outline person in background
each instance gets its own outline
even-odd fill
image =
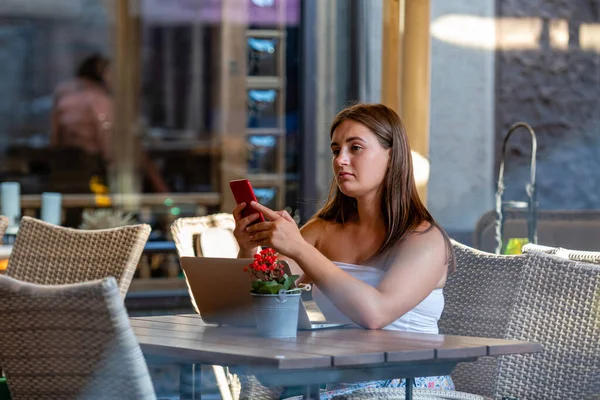
[[[334,120],[330,130],[332,161],[334,176],[328,201],[300,230],[287,211],[274,211],[253,201],[252,206],[269,221],[250,225],[257,217],[256,213],[242,219],[241,213],[246,205],[242,203],[233,210],[236,226],[234,233],[240,247],[239,257],[251,257],[262,246],[272,247],[291,261],[295,269],[302,274],[299,281],[313,284],[313,297],[329,323],[351,323],[367,329],[383,329],[436,334],[444,305],[443,289],[447,277],[455,268],[453,249],[447,234],[435,221],[421,201],[416,188],[410,147],[403,123],[394,111],[382,104],[355,104],[341,111]],[[399,387],[406,385],[403,379],[329,385],[321,395],[322,400],[364,388]],[[451,390],[455,387],[449,376],[416,378],[415,386]]]
[[[101,155],[105,162],[110,163],[111,159],[110,142],[112,124],[114,120],[112,99],[110,91],[109,70],[109,61],[97,53],[86,58],[79,66],[76,71],[76,76],[74,80],[59,85],[55,91],[52,118],[51,147],[76,147],[84,150],[91,155]]]
[[[113,162],[112,147],[112,140],[114,133],[114,122],[115,118],[110,75],[110,60],[99,54],[92,54],[83,60],[76,70],[75,79],[57,86],[54,96],[54,102],[51,119],[52,123],[50,146],[54,148],[71,148],[83,150],[91,158],[99,159],[99,165],[92,178],[90,186],[106,184],[106,171]],[[141,167],[154,192],[169,192],[168,187],[145,152],[140,147],[140,159]]]

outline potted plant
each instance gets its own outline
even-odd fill
[[[295,287],[295,282],[299,275],[287,275],[284,261],[278,259],[277,253],[272,248],[266,248],[254,256],[254,261],[243,269],[253,276],[251,293],[253,297],[253,306],[258,334],[264,337],[295,337],[297,331],[299,304],[302,288]]]

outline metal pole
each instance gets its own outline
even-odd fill
[[[412,378],[406,378],[405,383],[406,381],[405,399],[408,400],[412,400],[413,398],[413,392],[414,378],[410,377]]]

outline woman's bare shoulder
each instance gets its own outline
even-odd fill
[[[309,220],[301,229],[301,233],[305,240],[315,247],[320,237],[332,229],[332,222],[321,219],[321,218],[316,217]]]
[[[417,252],[425,252],[431,255],[435,255],[436,259],[443,264],[447,264],[447,244],[444,234],[441,229],[434,224],[427,222],[423,222],[413,232],[408,234],[402,241],[398,243],[397,249],[398,253],[403,254]]]
[[[441,229],[436,225],[426,221],[424,221],[412,232],[406,236],[406,241],[413,242],[417,241],[426,243],[430,245],[440,245],[445,246],[445,242],[444,235]]]

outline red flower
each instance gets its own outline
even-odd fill
[[[252,274],[255,279],[266,281],[281,281],[285,275],[281,262],[278,260],[276,250],[269,248],[267,248],[254,255],[253,261],[248,266],[244,268],[244,272],[248,272]]]

